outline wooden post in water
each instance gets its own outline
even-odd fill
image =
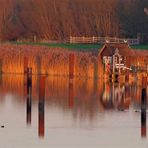
[[[74,61],[75,57],[74,53],[71,53],[69,56],[69,79],[73,79],[74,77]]]
[[[146,113],[147,99],[147,94],[146,93],[147,89],[146,91],[147,85],[147,77],[143,77],[142,80],[142,89],[141,104],[141,137],[146,137]]]
[[[26,121],[29,126],[31,123],[31,112],[32,108],[31,110],[32,104],[32,68],[27,68],[27,110],[26,108],[27,112],[27,117]]]
[[[69,54],[69,108],[73,108],[74,102],[74,97],[73,94],[74,96],[73,92],[74,94],[73,89],[73,85],[74,71],[74,63],[75,57],[74,53],[70,53],[72,54]]]
[[[40,76],[39,85],[39,97],[38,112],[39,110],[38,115],[38,120],[39,118],[38,123],[38,133],[39,137],[44,137],[45,130],[44,132],[45,125],[44,120],[45,120],[44,117],[44,111],[45,97],[45,78],[47,77],[43,76]]]

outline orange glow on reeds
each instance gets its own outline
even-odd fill
[[[0,52],[0,58],[2,61],[2,71],[5,73],[13,73],[17,74],[24,73],[24,70],[26,66],[32,67],[33,73],[34,74],[38,74],[39,68],[40,66],[41,72],[42,74],[57,75],[64,76],[68,76],[69,74],[69,54],[71,54],[71,52],[66,49],[60,48],[49,48],[40,46],[20,45],[19,46],[15,45],[11,45],[7,44],[9,45],[1,45]],[[76,76],[94,77],[98,61],[97,58],[97,53],[95,54],[90,53],[92,52],[73,52],[73,56],[74,55],[76,60],[73,64],[75,69],[74,74]]]

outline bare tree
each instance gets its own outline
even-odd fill
[[[26,39],[33,40],[35,35],[38,39],[51,40],[62,40],[70,36],[121,36],[121,35],[130,37],[135,36],[137,32],[148,32],[147,27],[148,22],[146,15],[142,12],[147,10],[143,8],[148,8],[148,4],[147,0],[86,0],[1,0],[0,3],[1,7],[0,12],[0,40],[9,40]]]

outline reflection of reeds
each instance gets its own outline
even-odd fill
[[[88,102],[93,100],[93,98],[101,100],[103,99],[102,96],[103,92],[106,93],[112,93],[112,88],[109,87],[111,91],[105,92],[108,90],[105,90],[103,80],[99,79],[99,80],[80,78],[77,78],[73,80],[74,86],[74,98],[80,100]],[[68,101],[64,100],[68,98],[69,86],[69,79],[66,77],[50,77],[50,76],[46,78],[46,100],[50,100],[50,102],[51,102],[59,104],[60,100],[66,105],[68,105]],[[24,96],[24,87],[24,76],[22,75],[14,75],[8,74],[6,75],[1,75],[0,80],[0,90],[1,94],[11,93],[19,96],[22,97]],[[124,97],[127,98],[131,97],[133,102],[134,101],[138,103],[139,103],[141,98],[141,89],[142,85],[139,85],[131,84],[125,91]],[[39,79],[37,76],[33,76],[32,79],[33,84],[32,85],[32,93],[33,99],[38,99],[39,83]]]
[[[71,110],[73,113],[74,117],[86,119],[89,118],[91,119],[96,117],[98,111],[103,111],[107,108],[106,106],[112,102],[112,109],[116,108],[117,107],[121,107],[128,108],[131,103],[138,104],[140,104],[141,94],[141,86],[138,86],[134,84],[130,86],[130,85],[125,86],[125,89],[123,86],[125,85],[120,85],[115,86],[114,91],[119,92],[117,93],[121,95],[114,95],[117,97],[115,98],[111,98],[108,100],[105,96],[109,96],[115,94],[113,91],[113,86],[108,83],[106,84],[109,88],[103,86],[105,85],[103,81],[99,79],[99,80],[80,78],[75,78],[73,81],[73,87],[69,87],[69,78],[67,77],[50,77],[50,76],[46,78],[45,100],[47,108],[48,107],[55,107],[59,108],[64,111],[66,110],[67,111]],[[24,98],[24,102],[26,98],[28,97],[24,96],[24,83],[24,76],[22,75],[12,75],[8,74],[10,75],[2,75],[0,86],[0,95],[11,94],[15,96],[20,96],[18,97],[17,98],[17,102],[20,102],[20,98]],[[33,75],[32,80],[32,102],[36,102],[38,100],[39,88],[39,77]],[[71,97],[72,98],[69,98],[69,93],[72,92]],[[70,106],[69,101],[72,101],[72,107]],[[73,100],[69,100],[69,99],[73,98]],[[107,94],[108,95],[103,95],[103,94]],[[121,91],[125,90],[125,92]],[[117,88],[120,87],[120,89]],[[69,89],[74,89],[72,90]]]
[[[78,116],[78,118],[80,114],[87,118],[92,118],[97,114],[97,110],[99,110],[99,106],[98,101],[99,103],[99,97],[96,96],[97,91],[94,87],[94,80],[92,79],[84,79],[76,78],[78,79],[74,79],[73,84],[74,84],[73,99],[75,100],[72,100],[74,104],[73,105],[75,111],[74,116]],[[55,107],[61,108],[63,111],[71,109],[69,106],[69,78],[59,77],[47,77],[46,80],[46,88],[45,92],[46,106]],[[21,96],[16,99],[22,98],[27,99],[26,94],[24,97],[24,88],[24,84],[23,79],[24,81],[24,76],[20,75],[2,75],[2,83],[0,86],[1,94],[5,94],[9,93],[15,96]],[[32,87],[32,102],[37,101],[39,96],[38,97],[39,87],[39,78],[35,76],[32,77],[33,82]],[[19,102],[21,101],[16,100]],[[95,93],[94,90],[94,88],[95,89]]]
[[[8,74],[9,75],[2,75],[1,77],[1,81],[0,88],[1,94],[6,94],[8,93],[16,95],[23,97],[24,92],[22,91],[24,91],[23,86],[24,85],[23,81],[23,79],[24,81],[23,76],[16,75],[14,76],[15,75],[12,76]]]
[[[22,45],[7,45],[5,44],[0,46],[0,58],[2,61],[2,69],[3,73],[23,73],[24,71],[24,58],[27,57],[28,59],[28,66],[32,67],[33,73],[34,74],[40,73],[44,74],[53,75],[57,75],[68,76],[69,74],[69,54],[71,51],[65,49],[59,48],[49,48],[40,46]],[[75,65],[74,75],[77,76],[94,77],[96,72],[97,66],[97,54],[94,54],[90,52],[76,52],[72,51],[74,52],[76,58],[75,61],[74,65]]]

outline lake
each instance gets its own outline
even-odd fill
[[[44,78],[36,76],[32,76],[32,85],[26,86],[26,78],[22,75],[12,75],[8,74],[0,76],[0,142],[1,140],[0,147],[5,148],[60,148],[133,148],[144,148],[148,147],[148,140],[146,134],[146,114],[141,114],[141,92],[142,88],[141,83],[137,82],[125,83],[120,84],[116,83],[103,82],[103,80],[97,79],[92,79],[76,78],[72,81],[69,81],[68,77],[53,77],[49,76]],[[141,122],[141,118],[144,118],[145,123]]]

